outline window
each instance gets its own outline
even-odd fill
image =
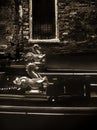
[[[30,39],[33,40],[45,40],[56,39],[58,38],[57,31],[57,0],[32,0],[32,1],[30,0]]]

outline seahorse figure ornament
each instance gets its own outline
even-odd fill
[[[41,90],[46,90],[46,89],[48,85],[48,80],[46,76],[42,77],[37,71],[38,71],[39,67],[38,65],[43,63],[45,60],[45,54],[42,54],[40,50],[41,49],[39,45],[35,44],[32,48],[32,52],[28,52],[25,57],[25,60],[28,62],[26,66],[26,71],[29,76],[29,77],[24,76],[20,77],[16,77],[16,78],[13,82],[14,84],[20,86],[18,87],[23,88],[30,87],[31,89],[32,90],[36,90],[34,89],[39,90],[41,88],[43,89]]]
[[[45,57],[46,55],[41,53],[41,47],[37,44],[35,44],[34,46],[33,44],[32,51],[27,53],[25,56],[25,61],[31,62],[35,62],[35,64],[41,64],[45,62]]]

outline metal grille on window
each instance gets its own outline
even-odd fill
[[[35,39],[50,39],[55,38],[55,4],[54,0],[32,0],[32,14],[33,18],[32,25],[32,38]]]

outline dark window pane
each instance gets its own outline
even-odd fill
[[[54,0],[33,0],[32,5],[33,5],[32,10],[33,8],[32,12],[33,18],[33,24],[32,22],[33,26],[33,39],[48,39],[55,38],[55,5]]]

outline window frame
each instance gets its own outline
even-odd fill
[[[32,30],[33,28],[33,19],[32,8],[33,0],[29,0],[29,42],[36,42],[34,43],[41,42],[59,42],[59,38],[57,37],[59,37],[58,32],[58,13],[57,0],[55,0],[55,38],[53,39],[34,39],[32,38],[33,34]]]

